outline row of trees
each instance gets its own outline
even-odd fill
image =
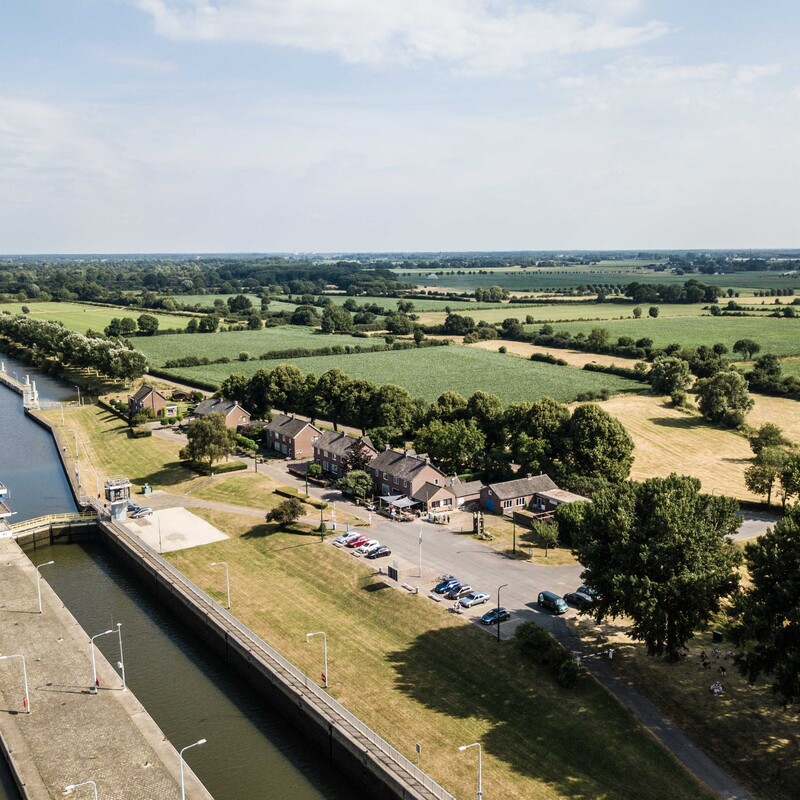
[[[221,385],[222,396],[239,402],[258,418],[266,416],[272,408],[299,413],[314,419],[326,419],[334,425],[349,424],[370,435],[378,448],[412,439],[418,452],[426,452],[449,473],[482,468],[493,479],[509,477],[511,462],[519,464],[522,474],[544,472],[572,485],[623,481],[631,471],[633,442],[619,421],[595,404],[580,405],[571,414],[567,407],[547,398],[531,403],[515,403],[505,407],[497,396],[479,391],[467,399],[455,392],[445,392],[432,404],[411,396],[404,388],[390,384],[377,386],[363,379],[353,379],[338,369],[332,369],[320,376],[304,375],[295,366],[282,364],[271,370],[260,370],[250,378],[233,374]]]
[[[13,316],[5,312],[0,315],[0,334],[46,358],[52,358],[65,365],[80,368],[89,368],[109,377],[131,380],[141,376],[148,367],[143,353],[129,347],[125,342],[115,338],[105,338],[101,335],[89,336],[70,331],[59,322],[35,320],[24,316]]]

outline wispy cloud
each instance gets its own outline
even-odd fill
[[[437,62],[470,74],[498,74],[519,72],[537,64],[544,56],[573,54],[633,47],[663,35],[668,27],[658,20],[639,21],[642,5],[635,0],[563,0],[547,3],[535,0],[500,3],[489,0],[279,0],[134,0],[137,6],[152,16],[158,34],[178,39],[245,41],[333,54],[347,62],[369,64]]]

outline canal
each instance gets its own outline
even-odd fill
[[[279,800],[360,800],[364,796],[314,752],[310,744],[273,711],[184,625],[158,607],[154,601],[99,544],[57,545],[29,553],[35,562],[55,560],[46,579],[85,630],[91,634],[122,624],[127,684],[176,748],[205,737],[208,744],[191,752],[191,765],[216,800],[257,800],[264,797]],[[11,488],[11,506],[20,513],[14,520],[75,508],[50,435],[22,414],[20,396],[0,385],[0,479]],[[65,385],[46,376],[35,375],[42,399],[65,399]],[[5,765],[0,756],[0,800],[19,800]],[[119,659],[113,636],[96,642],[114,665]],[[9,370],[34,372],[15,361],[0,355]]]

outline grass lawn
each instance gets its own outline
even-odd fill
[[[710,633],[699,635],[689,644],[690,655],[683,661],[673,664],[647,656],[644,646],[628,639],[620,626],[609,624],[596,627],[592,621],[575,620],[587,640],[615,644],[614,669],[649,699],[674,723],[756,796],[770,800],[792,800],[800,795],[800,740],[797,735],[800,723],[797,709],[784,709],[777,702],[768,687],[763,684],[749,686],[725,656],[730,645],[720,644],[721,658],[714,658]],[[711,696],[708,686],[719,679],[725,690],[722,696]],[[713,667],[708,670],[700,669],[700,654],[704,649]],[[723,678],[717,670],[720,665],[726,666],[726,674]]]
[[[373,338],[358,338],[341,334],[321,334],[318,330],[303,326],[278,326],[255,331],[238,331],[192,334],[179,334],[137,338],[133,344],[146,355],[149,365],[160,367],[168,360],[193,355],[214,359],[227,356],[233,362],[237,361],[239,354],[245,352],[253,358],[267,352],[297,348],[318,349],[335,345],[368,348],[384,345],[383,339]],[[261,368],[270,369],[279,362],[259,361],[252,371]],[[239,371],[238,365],[221,365],[230,372]]]
[[[40,412],[56,429],[60,444],[66,446],[71,466],[74,461],[76,437],[78,445],[78,461],[84,489],[90,494],[96,489],[95,475],[102,489],[102,481],[108,477],[123,474],[130,479],[135,491],[140,490],[143,484],[148,483],[155,489],[164,489],[181,494],[201,479],[179,461],[180,443],[155,436],[137,439],[127,437],[128,426],[123,420],[98,406],[86,405],[64,408],[64,425],[61,424],[61,411],[56,409]]]
[[[644,385],[625,378],[522,360],[518,357],[453,345],[453,346],[349,355],[238,363],[170,370],[176,379],[189,378],[219,384],[231,373],[251,375],[264,366],[271,368],[283,363],[295,364],[302,372],[319,375],[336,366],[352,377],[366,379],[378,384],[391,383],[403,386],[413,395],[432,401],[445,391],[452,390],[468,396],[479,390],[496,394],[505,402],[532,400],[546,396],[562,401],[573,400],[579,393],[607,388],[611,393],[641,391]]]
[[[21,305],[27,305],[30,309],[30,318],[46,321],[60,321],[70,330],[84,333],[89,329],[102,332],[112,319],[128,317],[136,320],[143,312],[156,316],[162,329],[174,328],[185,329],[191,317],[172,315],[150,310],[146,312],[121,308],[113,308],[65,302],[30,302],[25,304],[17,303],[0,304],[0,312],[9,311],[13,314],[22,314]],[[140,343],[152,337],[133,337],[134,346],[138,348]]]
[[[783,374],[788,376],[789,375],[800,377],[800,358],[793,359],[784,359],[781,364]]]
[[[635,445],[632,478],[640,480],[650,477],[663,477],[673,473],[692,475],[701,479],[705,492],[713,491],[742,499],[756,500],[760,499],[748,491],[744,484],[743,474],[753,455],[746,438],[739,434],[707,425],[699,415],[674,409],[662,398],[648,395],[613,398],[602,403],[602,407],[620,420],[633,438]],[[748,417],[748,423],[755,424],[752,412]],[[782,400],[783,404],[797,402]]]
[[[215,300],[220,299],[227,302],[227,299],[239,295],[229,294],[182,295],[173,294],[165,296],[171,296],[178,304],[191,306],[198,305],[205,307],[212,307]],[[294,311],[295,304],[272,300],[269,306],[269,311]],[[244,293],[247,298],[250,299],[256,311],[260,309],[260,297],[254,294]]]
[[[591,363],[632,368],[638,360],[609,355],[589,353],[577,350],[572,350],[557,348],[551,348],[519,342],[500,340],[489,340],[476,343],[469,346],[496,353],[501,346],[506,347],[508,353],[528,358],[534,353],[549,354],[566,361],[572,366],[583,368],[584,364]]]
[[[568,331],[573,335],[582,332],[588,335],[594,327],[607,328],[614,342],[619,336],[630,336],[635,338],[650,337],[658,348],[674,343],[695,347],[702,344],[711,345],[720,341],[731,349],[736,339],[751,338],[761,345],[763,353],[772,353],[783,356],[800,355],[800,319],[739,317],[714,317],[709,315],[700,317],[659,317],[654,319],[647,317],[637,320],[614,320],[602,323],[592,322],[580,322],[556,324],[554,328]]]
[[[322,663],[321,642],[306,643],[307,631],[325,630],[328,636],[330,693],[412,759],[415,741],[423,744],[421,766],[458,797],[467,798],[475,792],[476,763],[473,753],[459,753],[457,746],[479,740],[483,747],[484,786],[487,797],[538,800],[553,798],[662,798],[668,785],[670,798],[704,798],[708,797],[610,695],[587,678],[573,692],[559,688],[546,673],[520,660],[510,643],[499,644],[483,630],[449,615],[425,598],[398,593],[359,560],[313,538],[253,531],[251,518],[200,511],[202,515],[235,538],[179,553],[179,567],[201,586],[221,597],[219,576],[207,564],[214,560],[227,560],[231,569],[232,612],[302,669],[319,680]]]

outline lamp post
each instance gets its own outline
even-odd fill
[[[22,654],[15,654],[14,655],[0,656],[0,661],[13,659],[14,658],[19,658],[22,660],[23,676],[24,686],[23,707],[26,713],[30,714],[31,710],[29,696],[27,674],[25,658]]]
[[[40,586],[41,576],[39,571],[41,567],[51,565],[55,563],[52,559],[51,561],[40,564],[35,567],[37,575],[37,589],[38,609],[38,613],[41,614],[42,610],[41,587]]]
[[[226,608],[229,610],[231,606],[230,591],[229,566],[227,560],[222,562],[213,562],[209,565],[213,567],[215,566],[224,565],[225,569],[226,583],[227,605]]]
[[[122,691],[126,691],[126,686],[125,671],[123,651],[121,632],[121,623],[117,623],[117,628],[119,639],[119,643],[120,661],[117,663],[121,671],[122,684]]]
[[[95,647],[94,642],[96,638],[113,633],[113,629],[110,629],[101,633],[97,634],[90,639],[90,645],[93,675],[93,693],[97,695],[98,689],[98,683],[96,667]]]
[[[183,753],[187,750],[206,743],[206,739],[204,738],[194,743],[187,746],[180,750],[179,756],[180,764],[180,776],[181,796],[182,800],[185,800],[185,791],[184,768],[184,764]]]
[[[498,587],[497,594],[497,622],[496,620],[497,628],[497,641],[500,641],[500,593],[501,589],[507,587],[509,584],[503,584]]]
[[[77,459],[79,454],[78,449],[77,433],[75,429],[73,429],[74,440],[75,450],[75,458]]]
[[[482,749],[480,743],[475,743],[458,747],[458,750],[462,752],[473,747],[478,747],[478,779],[477,796],[478,800],[481,800],[483,794],[482,791]]]
[[[157,514],[156,519],[158,528],[159,548],[159,554],[163,554],[163,548],[162,535],[160,522],[160,518]]]
[[[98,792],[96,784],[94,780],[89,780],[80,783],[68,785],[64,788],[65,793],[72,793],[74,790],[83,786],[92,786],[95,800],[98,800]]]
[[[420,524],[418,533],[419,555],[419,568],[418,570],[420,580],[422,576],[422,545],[423,541],[422,532],[422,527]]]
[[[75,385],[76,390],[77,388],[78,396],[78,404],[79,406],[82,405],[81,398],[81,391],[79,386]]]
[[[323,638],[323,671],[322,675],[324,688],[328,689],[328,661],[327,640],[327,636],[325,632],[319,631],[320,632],[306,633],[306,639],[308,643],[311,637],[321,635]]]

